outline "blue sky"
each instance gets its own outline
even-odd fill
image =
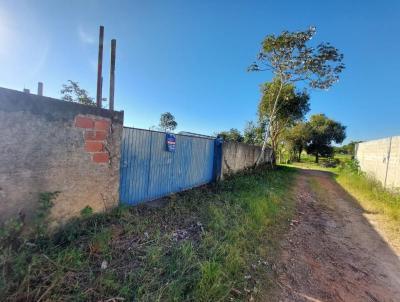
[[[363,140],[400,134],[400,105],[398,73],[400,69],[400,1],[200,1],[55,1],[38,1],[0,0],[0,86],[20,90],[26,87],[35,92],[38,80],[44,82],[45,95],[59,98],[61,85],[70,79],[77,81],[95,96],[98,28],[100,24],[105,26],[104,96],[108,96],[110,39],[117,38],[116,97],[116,109],[125,111],[125,125],[146,128],[157,125],[161,112],[169,111],[174,114],[179,125],[177,130],[209,134],[231,128],[243,129],[246,121],[255,119],[260,84],[271,79],[270,73],[247,73],[246,68],[254,60],[264,36],[284,30],[301,30],[313,25],[317,27],[316,42],[330,42],[344,53],[346,68],[339,82],[328,91],[311,91],[311,114],[322,112],[346,125],[349,140]]]

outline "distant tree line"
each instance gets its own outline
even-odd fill
[[[354,150],[354,143],[340,149],[331,145],[334,143],[342,143],[346,136],[345,131],[346,127],[322,114],[311,115],[308,121],[300,120],[283,129],[277,136],[274,144],[277,153],[284,152],[288,153],[290,160],[300,161],[302,152],[305,151],[310,154],[315,156],[315,161],[318,162],[320,157],[332,157],[335,151],[343,150],[340,153],[347,154],[351,154],[349,150]],[[218,133],[219,137],[226,141],[242,142],[255,145],[262,145],[263,141],[262,136],[263,130],[262,126],[258,127],[252,122],[248,122],[242,135],[240,131],[235,129]]]
[[[355,148],[357,144],[363,142],[361,141],[351,141],[351,142],[345,145],[338,147],[334,147],[334,153],[337,154],[341,154],[354,156],[355,154]]]

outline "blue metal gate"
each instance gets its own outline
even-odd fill
[[[123,132],[121,151],[120,186],[120,202],[127,204],[135,204],[155,199],[170,194],[211,182],[213,178],[214,152],[214,139],[199,137],[182,135],[176,134],[176,147],[175,152],[168,152],[166,148],[166,133],[140,129],[124,127]]]

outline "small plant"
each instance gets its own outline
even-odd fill
[[[342,163],[340,168],[341,172],[349,173],[350,174],[357,175],[362,174],[360,168],[359,163],[357,159],[352,159],[342,162]]]
[[[57,196],[60,192],[44,192],[39,194],[39,205],[36,211],[36,213],[35,217],[33,221],[33,226],[36,232],[35,233],[36,238],[41,237],[43,237],[47,235],[48,226],[49,222],[48,221],[48,217],[52,208],[54,204],[53,201]]]
[[[83,208],[80,212],[82,217],[85,218],[86,218],[92,215],[93,213],[93,209],[89,206],[87,206]]]
[[[47,192],[39,194],[38,207],[32,221],[25,222],[25,215],[20,213],[17,218],[11,219],[5,223],[0,228],[0,268],[3,273],[0,283],[0,298],[14,291],[18,292],[21,286],[21,280],[26,279],[31,269],[32,265],[38,262],[38,255],[33,252],[47,245],[48,241],[48,216],[53,205],[53,201],[59,192]],[[16,297],[14,300],[18,300]]]
[[[21,216],[21,215],[17,217],[19,218],[14,218],[7,221],[6,221],[0,229],[0,246],[1,248],[5,248],[7,246],[16,244],[19,240],[19,237],[22,231],[24,224],[24,222]]]

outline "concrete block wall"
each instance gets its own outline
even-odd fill
[[[229,174],[233,174],[244,169],[254,167],[258,157],[261,152],[261,147],[242,143],[234,142],[225,142],[222,144],[221,177],[222,179]],[[267,148],[261,161],[263,163],[271,163],[271,150]]]
[[[355,157],[359,162],[361,170],[370,176],[373,177],[382,183],[386,188],[395,189],[400,189],[400,136],[392,137],[369,141],[357,144],[355,152]]]
[[[22,212],[29,218],[37,206],[39,193],[59,191],[51,215],[54,224],[59,224],[76,215],[86,206],[90,206],[97,212],[118,204],[119,188],[120,147],[123,124],[123,112],[114,112],[104,109],[72,103],[2,88],[0,89],[0,220],[5,220]]]

